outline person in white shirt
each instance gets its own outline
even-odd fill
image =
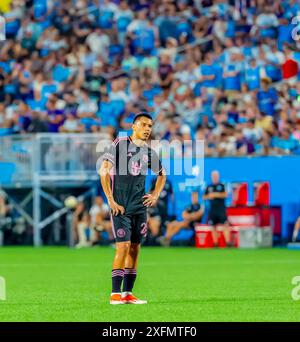
[[[110,219],[110,215],[109,206],[105,203],[104,202],[102,196],[98,196],[94,198],[94,203],[89,212],[90,218],[90,225],[92,236],[91,241],[97,241],[99,237],[99,232],[105,231],[109,234],[109,239],[112,240],[114,239],[112,231],[112,227]]]
[[[81,117],[87,114],[89,114],[91,115],[96,113],[98,109],[97,103],[89,97],[89,95],[88,91],[82,89],[80,93],[81,97],[80,104],[77,111],[78,112],[78,116]]]
[[[100,55],[106,62],[108,59],[109,51],[108,51],[110,43],[110,39],[108,35],[103,32],[100,28],[97,28],[96,30],[89,34],[86,40],[87,43],[91,51],[99,56]]]

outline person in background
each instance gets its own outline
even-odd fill
[[[218,245],[218,233],[217,228],[224,230],[224,235],[227,245],[230,246],[230,232],[228,224],[226,211],[225,200],[227,197],[227,193],[225,188],[225,184],[220,182],[220,177],[219,172],[215,170],[211,174],[212,184],[208,185],[203,196],[203,200],[209,200],[210,204],[208,220],[208,224],[213,225],[213,239],[215,247],[219,246]]]
[[[157,243],[157,239],[161,234],[162,218],[158,209],[157,206],[155,207],[149,208],[147,213],[148,221],[147,220],[148,228],[148,233],[145,243],[144,241],[144,245],[156,245]]]
[[[296,221],[294,228],[293,237],[292,236],[292,241],[295,242],[297,241],[297,239],[300,229],[300,215]]]
[[[10,213],[11,208],[8,204],[7,202],[7,198],[6,193],[0,190],[0,246],[3,245],[3,244],[5,240],[5,235],[4,231],[5,229],[10,228],[12,220],[10,216],[11,216]]]
[[[90,240],[87,236],[87,231],[89,227],[90,221],[89,213],[88,212],[84,203],[85,202],[79,202],[74,213],[74,218],[73,222],[74,232],[75,237],[78,242],[75,246],[77,248],[88,247],[91,245]]]
[[[37,111],[32,111],[31,120],[31,122],[27,130],[28,133],[41,133],[48,132],[48,125],[46,119],[42,116],[41,112]]]
[[[158,201],[154,211],[155,215],[152,215],[150,212],[150,217],[154,218],[155,217],[160,217],[160,227],[165,225],[165,224],[168,219],[169,215],[168,214],[168,209],[170,202],[173,207],[174,207],[174,194],[172,185],[171,181],[167,179],[164,187],[158,199]],[[153,191],[155,187],[155,179],[153,179],[151,185],[151,191]]]
[[[114,239],[110,217],[109,206],[105,203],[104,202],[102,197],[100,196],[96,196],[94,202],[89,212],[90,218],[91,239],[92,243],[96,243],[99,239],[99,232],[105,231],[108,233],[109,239],[109,240],[113,240]]]
[[[193,191],[191,195],[191,204],[183,211],[182,216],[183,220],[179,221],[175,220],[167,224],[167,228],[165,236],[161,236],[158,240],[161,245],[165,246],[169,246],[173,236],[183,229],[194,229],[194,225],[196,222],[200,222],[201,217],[202,217],[204,212],[204,208],[199,202],[198,191]]]

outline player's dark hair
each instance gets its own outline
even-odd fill
[[[147,119],[153,120],[152,116],[148,113],[146,112],[141,112],[137,114],[136,115],[134,118],[133,123],[135,123],[139,118],[144,117],[149,118]]]

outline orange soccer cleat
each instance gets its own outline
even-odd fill
[[[122,294],[122,302],[125,304],[147,304],[147,302],[148,301],[139,299],[133,295],[133,294],[129,292],[126,292]]]
[[[122,297],[120,293],[112,293],[110,299],[110,304],[115,305],[124,304],[123,299],[122,301]]]

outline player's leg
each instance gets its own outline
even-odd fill
[[[121,297],[121,289],[124,276],[125,262],[130,249],[131,241],[130,243],[131,235],[131,218],[125,215],[120,215],[116,216],[112,216],[112,227],[116,243],[115,257],[114,258],[112,268],[112,290],[110,304],[123,304]]]
[[[146,212],[133,216],[132,221],[132,232],[130,249],[126,259],[125,266],[125,272],[124,276],[122,298],[125,304],[146,304],[147,301],[139,299],[132,294],[132,292],[137,275],[137,268],[141,242],[146,237],[148,228],[147,225],[147,216]]]
[[[229,248],[231,245],[231,239],[230,235],[231,231],[228,220],[227,221],[227,216],[225,212],[221,213],[216,217],[215,223],[222,232],[223,232],[226,244]]]
[[[159,216],[149,217],[148,223],[149,231],[150,231],[152,236],[155,237],[157,237],[159,235],[161,224],[161,220]]]
[[[232,243],[231,242],[231,230],[229,225],[227,221],[222,225],[222,227],[223,231],[225,240],[226,241],[226,245],[229,247],[231,247]]]
[[[171,226],[169,227],[169,231],[167,231],[166,235],[166,239],[169,240],[171,240],[172,237],[177,234],[180,230],[184,228],[188,228],[189,226],[189,222],[187,221],[175,221],[175,223]]]
[[[214,245],[214,247],[218,247],[218,239],[219,235],[217,229],[217,225],[213,225],[212,234],[213,241]]]
[[[165,246],[169,246],[170,244],[170,239],[173,234],[173,231],[176,230],[176,226],[178,225],[178,221],[172,221],[168,223],[166,227],[166,234],[164,236],[160,236],[158,239],[158,241],[161,245]]]
[[[86,231],[86,230],[88,227],[87,223],[83,220],[81,221],[79,221],[77,226],[78,242],[75,247],[78,248],[85,247],[89,246],[89,244],[87,240]]]
[[[96,229],[94,226],[90,226],[89,228],[90,232],[90,241],[92,246],[93,244],[93,246],[97,244],[98,244],[98,243],[100,239],[100,234]]]
[[[140,243],[131,243],[127,257],[125,263],[124,277],[123,286],[123,294],[125,297],[128,293],[132,294],[133,287],[136,279],[137,269],[138,259],[140,248]]]
[[[218,233],[217,229],[218,221],[218,217],[216,213],[210,212],[208,218],[208,224],[212,226],[212,235],[214,247],[218,247]]]

